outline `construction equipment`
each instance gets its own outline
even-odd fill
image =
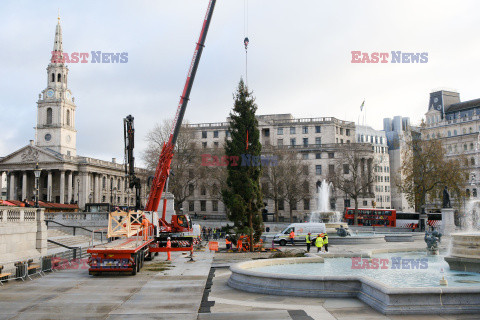
[[[130,187],[136,187],[136,210],[127,212],[111,212],[109,219],[109,237],[120,237],[122,238],[107,244],[90,248],[87,252],[91,254],[89,261],[90,268],[88,273],[93,274],[112,271],[137,273],[143,265],[144,259],[153,258],[155,252],[180,251],[193,251],[193,236],[189,235],[192,231],[192,224],[188,215],[173,215],[168,219],[166,215],[167,200],[164,196],[162,215],[158,217],[157,211],[164,191],[167,189],[171,163],[173,157],[175,144],[180,130],[194,80],[201,56],[216,0],[209,0],[209,4],[204,18],[201,32],[192,59],[183,91],[177,109],[169,139],[163,146],[156,169],[146,206],[143,212],[139,210],[140,204],[140,182],[134,172],[133,142],[134,134],[133,117],[128,116],[124,120],[125,154],[125,173],[128,178]],[[171,240],[171,247],[166,247],[169,236]],[[148,219],[148,223],[144,223],[144,219]]]

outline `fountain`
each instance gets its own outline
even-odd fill
[[[323,181],[317,184],[317,210],[310,213],[309,223],[320,222],[326,223],[325,224],[327,232],[331,234],[336,233],[336,230],[342,226],[347,227],[346,223],[341,223],[341,213],[330,208],[330,198],[332,190],[332,184],[323,179]]]
[[[451,270],[474,272],[480,273],[480,231],[479,223],[480,201],[476,200],[470,200],[466,208],[464,217],[461,220],[462,233],[451,234],[452,247],[449,256],[445,257],[445,259],[448,263]]]

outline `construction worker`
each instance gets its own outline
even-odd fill
[[[323,237],[322,239],[321,234],[318,234],[318,235],[315,240],[315,245],[317,248],[317,253],[320,252],[323,246]]]
[[[295,235],[294,230],[295,229],[292,229],[289,235],[290,241],[293,247],[295,245],[294,242]]]
[[[233,243],[229,240],[229,236],[227,235],[226,239],[225,237],[226,249],[229,250],[231,249],[231,244]]]
[[[311,242],[311,233],[309,232],[306,237],[307,252],[311,251],[310,250]]]
[[[323,239],[323,245],[325,249],[325,252],[328,252],[328,235],[326,234],[324,234]]]
[[[142,215],[142,225],[144,238],[145,242],[148,238],[148,234],[149,222],[145,215]]]
[[[171,249],[171,239],[169,236],[167,239],[166,249],[167,248],[167,261],[171,261],[171,254],[170,250],[168,250],[170,247]]]

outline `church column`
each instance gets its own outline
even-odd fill
[[[81,172],[79,175],[80,186],[79,193],[79,198],[78,202],[79,208],[84,209],[85,209],[85,205],[88,201],[89,190],[88,175],[86,172]]]
[[[1,171],[0,172],[0,199],[2,199],[2,195],[3,183],[3,173],[5,172]]]
[[[11,172],[10,175],[9,192],[9,196],[11,200],[17,200],[17,198],[15,190],[15,172]]]
[[[25,171],[23,171],[22,178],[22,201],[26,199],[27,197],[27,172]]]
[[[100,202],[100,190],[101,192],[100,183],[100,176],[101,175],[97,174],[95,176],[95,202],[98,203]]]
[[[65,202],[65,171],[61,170],[60,173],[60,184],[59,182],[60,190],[60,202],[58,203],[64,204]]]
[[[67,201],[69,204],[72,200],[72,196],[73,178],[73,171],[70,171],[68,174],[67,191]]]
[[[52,187],[53,189],[52,182],[52,171],[50,170],[48,171],[47,182],[47,201],[50,202],[52,201]]]

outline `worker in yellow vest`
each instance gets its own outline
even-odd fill
[[[315,240],[315,245],[317,248],[317,253],[320,252],[323,246],[323,237],[322,239],[321,234],[318,234],[318,235]]]
[[[328,253],[328,235],[326,234],[324,234],[323,239],[323,245],[326,253],[327,251]]]
[[[311,233],[309,232],[306,237],[307,252],[311,251],[310,250],[311,242]]]

